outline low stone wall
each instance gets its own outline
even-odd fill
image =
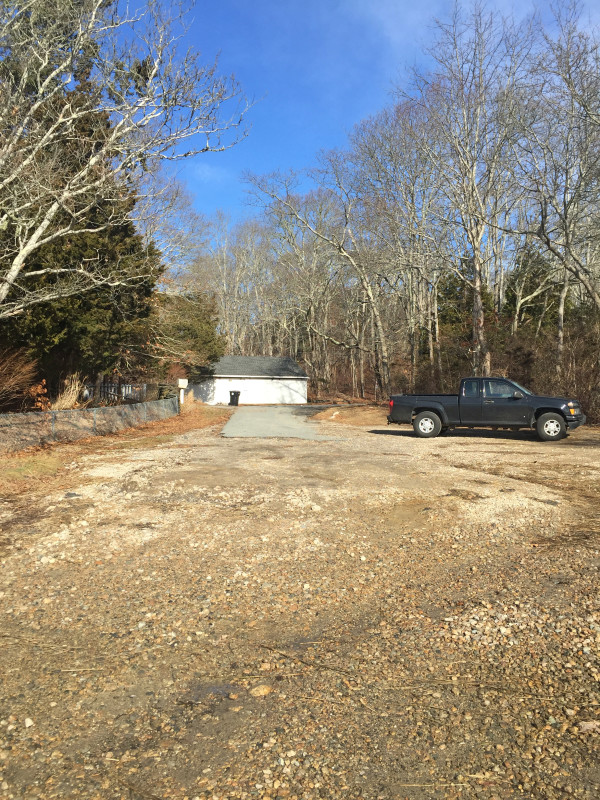
[[[42,412],[0,414],[0,452],[16,451],[29,447],[56,441],[73,441],[95,435],[109,434],[128,428],[136,427],[149,422],[175,416],[179,410],[177,397],[166,399],[118,406]]]

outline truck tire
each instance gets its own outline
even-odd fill
[[[536,428],[539,438],[543,441],[556,441],[562,439],[566,434],[566,426],[563,416],[557,413],[546,413],[539,416],[536,424]]]
[[[428,411],[423,411],[416,415],[413,421],[413,428],[417,436],[421,438],[432,438],[438,436],[442,429],[442,423],[440,418],[436,413]]]

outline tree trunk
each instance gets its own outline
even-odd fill
[[[515,287],[515,310],[513,318],[511,325],[511,334],[512,336],[516,335],[518,329],[523,293],[523,285],[518,281]]]
[[[544,303],[541,314],[539,316],[536,328],[535,335],[535,341],[539,337],[540,333],[545,317],[548,307],[548,293],[546,293],[544,297]]]
[[[479,251],[474,250],[473,261],[473,312],[472,316],[473,324],[473,369],[475,375],[484,377],[490,375],[491,365],[491,358],[485,334],[485,315],[483,303],[482,286],[482,277]]]
[[[433,311],[433,297],[432,299],[433,290],[427,292],[427,324],[428,346],[429,355],[430,373],[432,383],[436,386],[436,364],[435,341],[435,327]]]
[[[441,348],[438,309],[437,282],[432,289],[433,296],[432,299],[433,321],[434,337],[435,359],[435,384],[438,389],[443,391],[444,387],[442,362],[441,353]]]
[[[558,306],[557,335],[556,370],[556,374],[559,386],[563,376],[564,346],[564,319],[566,300],[570,287],[568,274],[565,269],[563,280],[563,286],[560,294]]]

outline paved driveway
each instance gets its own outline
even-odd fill
[[[333,437],[318,435],[319,423],[311,420],[307,414],[307,408],[303,406],[244,406],[238,408],[232,416],[222,431],[222,436],[230,438],[294,438],[325,441]]]

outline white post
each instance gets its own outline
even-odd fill
[[[188,385],[188,379],[181,378],[178,379],[179,397],[179,410],[181,410],[181,407],[184,403],[185,394],[185,390]]]

